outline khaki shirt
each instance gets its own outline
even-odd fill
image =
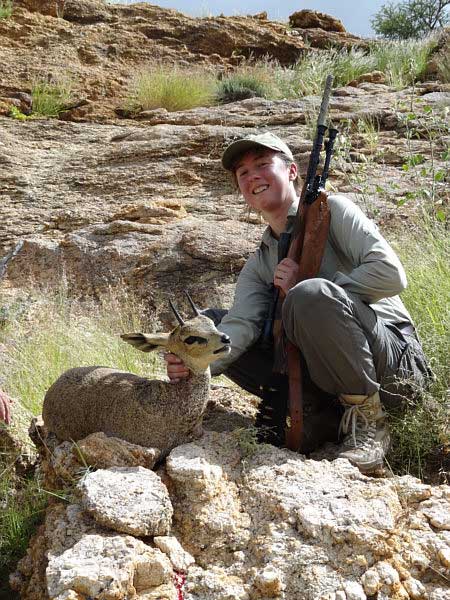
[[[332,281],[347,291],[357,295],[375,311],[379,317],[394,323],[410,322],[411,318],[398,295],[407,285],[405,272],[396,254],[380,233],[377,228],[352,201],[342,195],[337,194],[328,196],[330,212],[330,229],[318,277]],[[256,341],[260,336],[271,298],[271,286],[278,259],[278,243],[268,226],[263,235],[261,245],[249,258],[238,277],[233,305],[217,328],[231,337],[232,345],[231,353],[225,358],[212,363],[211,368],[213,376],[221,373]],[[293,203],[288,213],[287,230],[291,230],[298,205]]]

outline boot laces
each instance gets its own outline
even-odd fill
[[[375,437],[376,431],[376,411],[372,410],[370,406],[354,405],[347,405],[339,427],[339,433],[348,434],[342,443],[348,446],[363,448],[371,445]]]

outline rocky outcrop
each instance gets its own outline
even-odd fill
[[[249,253],[256,247],[263,228],[255,215],[247,214],[228,177],[220,165],[220,156],[227,143],[240,135],[269,128],[283,137],[292,149],[303,174],[306,170],[311,144],[309,137],[312,117],[320,99],[308,97],[298,101],[250,99],[220,107],[202,108],[179,112],[154,111],[140,114],[140,121],[121,121],[114,125],[37,121],[18,123],[10,119],[2,119],[0,187],[3,193],[4,220],[0,229],[1,269],[4,287],[40,286],[45,289],[59,286],[62,277],[73,294],[99,296],[112,288],[128,288],[147,298],[152,309],[157,306],[166,290],[177,291],[196,285],[196,298],[199,304],[229,305],[234,280]],[[395,201],[416,187],[414,170],[401,169],[410,154],[429,155],[429,143],[420,136],[408,139],[403,113],[394,106],[403,106],[405,112],[410,104],[411,90],[395,91],[380,82],[380,74],[372,73],[344,88],[337,88],[331,102],[331,117],[344,136],[333,161],[331,179],[335,188],[364,203],[365,211],[371,212],[370,204],[376,203],[378,220],[405,219],[416,203],[399,210]],[[448,95],[444,84],[417,85],[416,114],[431,106],[443,124]],[[434,169],[443,169],[444,136],[435,139],[442,152],[435,152]],[[355,182],[355,164],[365,162],[365,182]],[[449,194],[443,182],[435,182],[440,194]]]
[[[311,10],[306,9],[293,13],[289,18],[289,23],[291,27],[304,29],[317,28],[327,31],[345,33],[346,29],[340,20],[327,14]]]
[[[183,597],[187,600],[265,599],[304,600],[338,598],[365,600],[374,597],[387,600],[444,600],[449,598],[445,580],[450,558],[449,522],[450,494],[449,486],[430,487],[409,476],[373,480],[364,476],[346,460],[324,461],[308,460],[289,451],[254,444],[242,429],[232,433],[208,431],[201,439],[173,450],[159,475],[142,468],[112,468],[87,474],[77,487],[82,498],[69,505],[56,504],[48,509],[46,520],[11,579],[14,587],[21,590],[23,600],[48,598],[52,600],[125,599],[176,598],[176,585],[184,580]],[[174,521],[169,535],[155,535],[147,529],[147,515],[167,514],[169,492]],[[122,533],[124,522],[137,527],[130,536]],[[141,502],[127,502],[136,493]],[[105,523],[104,514],[115,515]],[[102,485],[108,485],[108,494],[102,492]]]
[[[12,587],[21,592],[21,598],[35,598],[41,600],[78,600],[90,598],[114,598],[118,599],[133,598],[151,599],[162,598],[169,600],[176,600],[176,591],[173,581],[174,575],[171,563],[164,553],[131,536],[119,534],[100,527],[82,511],[79,505],[73,504],[66,506],[59,504],[48,508],[45,522],[32,542],[29,554],[21,563],[18,572],[11,577]],[[34,568],[36,559],[45,564],[41,569],[42,579],[31,581],[26,577],[26,568],[31,569],[36,574]]]
[[[106,120],[114,117],[113,109],[127,94],[131,77],[140,70],[160,61],[187,66],[204,64],[223,72],[247,57],[257,58],[267,56],[284,64],[294,64],[306,49],[300,36],[292,35],[284,24],[251,17],[220,17],[199,19],[186,16],[174,10],[166,9],[148,3],[121,5],[111,5],[100,0],[55,0],[42,2],[34,0],[21,0],[15,4],[12,18],[0,20],[0,56],[2,67],[2,79],[0,83],[0,97],[19,92],[29,92],[34,82],[42,80],[42,72],[49,81],[70,81],[74,99],[84,98],[89,103],[80,111],[86,120]]]
[[[312,48],[363,46],[367,44],[320,15],[308,23],[296,19],[291,28],[268,21],[266,16],[195,19],[149,4],[111,6],[99,0],[16,0],[13,18],[0,20],[0,128],[0,189],[3,217],[0,228],[0,281],[3,296],[40,287],[47,291],[64,283],[73,295],[100,297],[104,293],[131,290],[145,296],[149,310],[158,309],[166,295],[195,287],[195,300],[202,305],[230,306],[237,274],[264,229],[257,216],[246,213],[219,161],[224,145],[241,134],[269,128],[287,141],[304,173],[311,145],[311,129],[319,98],[271,102],[257,98],[218,107],[171,113],[161,109],[140,112],[130,121],[123,110],[130,75],[152,60],[188,66],[200,64],[225,73],[247,57],[269,56],[288,66]],[[184,600],[266,600],[273,597],[288,600],[449,600],[447,584],[450,561],[449,487],[430,487],[410,477],[367,479],[345,461],[317,461],[268,446],[257,446],[251,430],[257,403],[219,386],[214,389],[204,424],[208,431],[199,441],[176,448],[164,465],[153,451],[97,432],[78,442],[60,442],[35,421],[31,432],[41,454],[38,474],[52,499],[45,518],[10,581],[23,600],[179,600],[182,584]],[[418,187],[415,169],[402,169],[412,155],[424,156],[423,170],[431,165],[430,148],[419,118],[431,106],[438,125],[432,169],[439,170],[448,135],[444,122],[449,86],[433,82],[400,91],[389,88],[381,73],[369,73],[334,91],[330,115],[342,134],[332,166],[332,185],[356,200],[381,224],[406,226],[409,215],[420,208],[419,200],[401,208],[396,203]],[[34,79],[46,72],[50,83],[65,75],[70,63],[73,97],[60,120],[11,120],[11,107],[27,114],[31,109],[29,90]],[[6,430],[7,452],[22,453],[29,413],[13,417],[21,431]],[[449,192],[444,180],[432,183],[443,205]],[[416,117],[404,122],[413,105]]]

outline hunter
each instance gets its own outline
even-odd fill
[[[398,295],[407,287],[406,276],[398,257],[374,225],[351,200],[340,194],[329,195],[328,202],[331,216],[328,237],[318,277],[296,283],[298,265],[287,257],[277,264],[279,235],[285,230],[289,231],[299,203],[298,169],[290,148],[277,135],[267,132],[238,139],[227,147],[222,158],[222,166],[230,172],[247,205],[259,212],[267,224],[259,249],[248,259],[238,278],[233,305],[224,315],[217,327],[232,339],[232,353],[212,365],[213,375],[225,374],[249,391],[259,395],[267,380],[268,374],[258,343],[270,300],[272,283],[286,294],[281,317],[287,337],[301,352],[309,377],[317,388],[331,397],[338,398],[343,410],[340,429],[343,434],[337,455],[346,458],[366,474],[380,468],[390,444],[390,436],[384,406],[397,406],[414,389],[422,389],[431,375],[409,314]],[[188,371],[179,359],[169,354],[166,359],[169,379],[176,380],[188,376]]]

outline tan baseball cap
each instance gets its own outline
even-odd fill
[[[281,152],[285,154],[290,159],[294,162],[294,158],[290,149],[279,137],[272,133],[267,132],[262,134],[250,135],[232,142],[225,150],[222,157],[222,164],[225,169],[231,171],[239,156],[254,148],[262,147]]]

